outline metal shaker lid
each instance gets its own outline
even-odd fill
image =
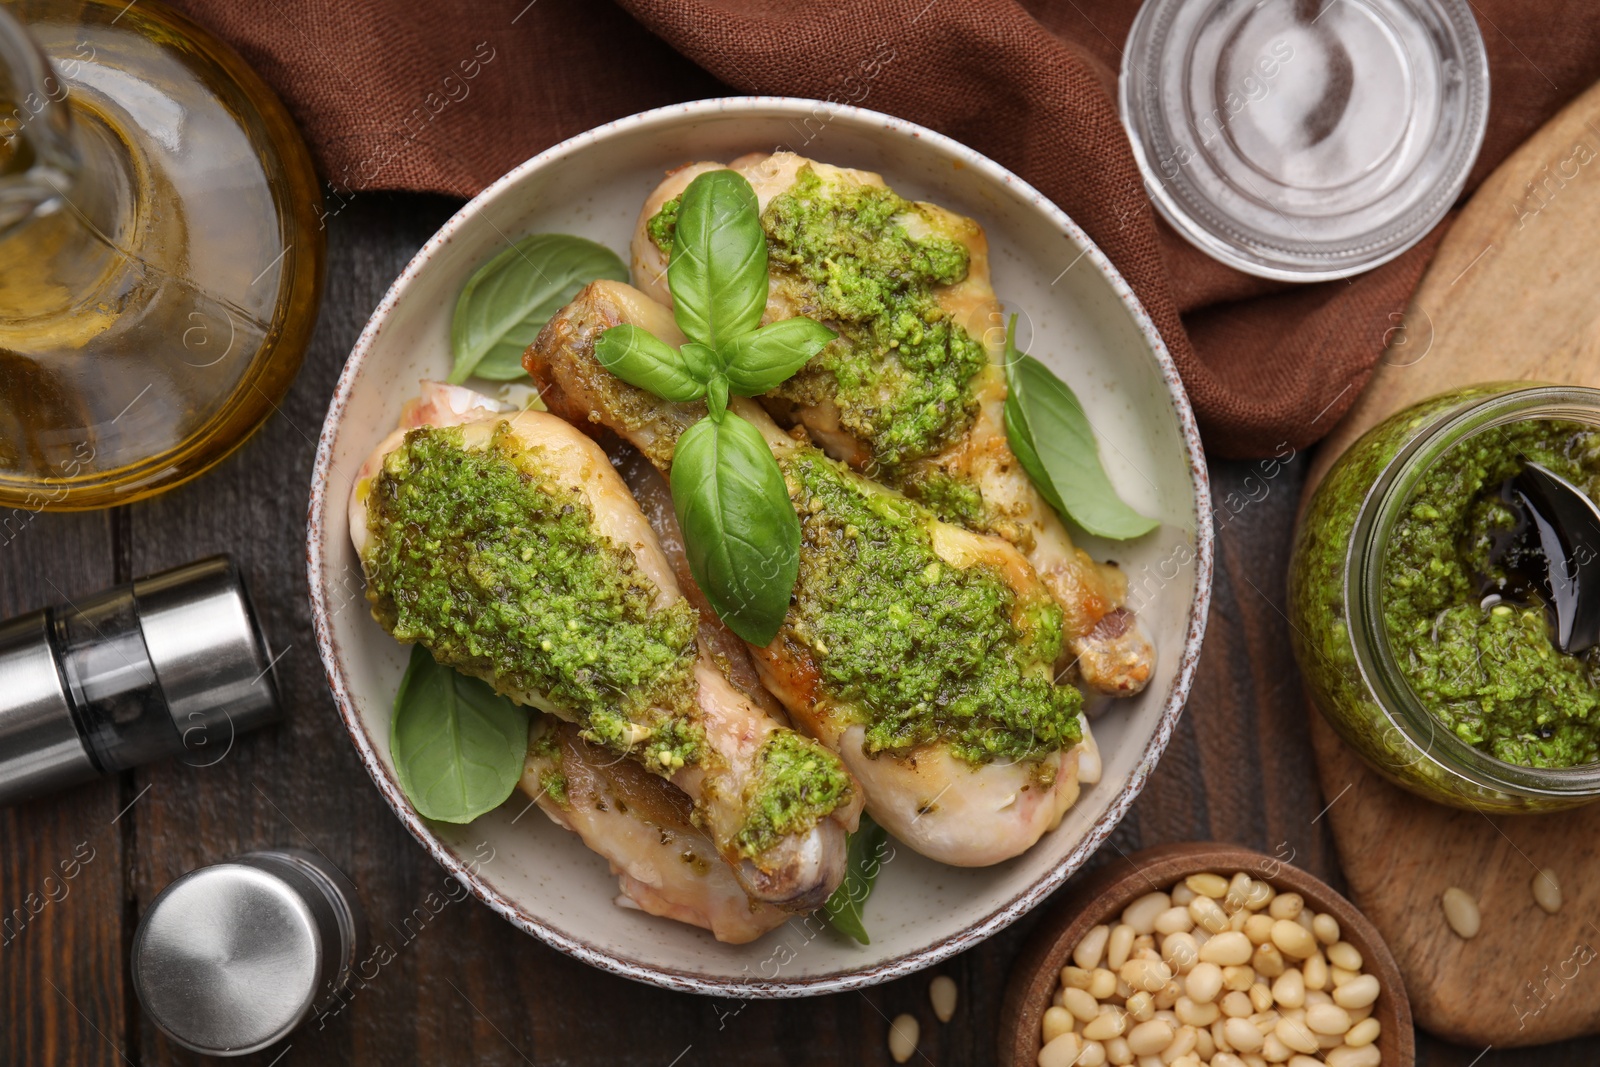
[[[250,853],[185,874],[158,894],[139,924],[132,950],[132,981],[145,1012],[172,1040],[194,1051],[214,1055],[244,1055],[272,1045],[330,1003],[349,976],[358,949],[359,908],[352,885],[321,858],[292,850]]]
[[[236,734],[259,728],[278,717],[278,700],[267,649],[236,564],[226,556],[216,556],[133,582],[133,591],[140,627],[154,674],[185,750],[220,759]]]
[[[47,612],[38,611],[0,625],[0,759],[0,804],[95,778],[101,772],[91,758],[77,727],[49,641]]]

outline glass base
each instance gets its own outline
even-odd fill
[[[70,108],[73,142],[82,161],[80,172],[29,220],[0,235],[0,506],[31,511],[91,509],[129,502],[177,485],[224,459],[272,413],[297,372],[313,328],[322,285],[325,237],[315,211],[321,191],[305,146],[280,102],[232,51],[185,18],[148,0],[136,4],[29,0],[11,7],[55,67],[43,100],[21,113],[24,125],[53,106]]]

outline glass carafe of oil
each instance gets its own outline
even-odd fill
[[[185,18],[149,0],[22,0],[0,3],[0,528],[20,512],[108,507],[153,494],[195,476],[225,457],[272,413],[298,369],[313,327],[323,275],[324,237],[319,220],[320,191],[306,149],[281,103],[233,52]]]

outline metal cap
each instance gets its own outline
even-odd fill
[[[321,858],[292,850],[250,853],[184,875],[157,895],[138,927],[132,950],[132,981],[145,1012],[170,1039],[194,1051],[214,1055],[244,1055],[266,1047],[285,1037],[316,1011],[328,1005],[347,980],[357,954],[360,918],[353,885]]]
[[[0,625],[0,805],[50,790],[90,780],[100,774],[77,728],[48,637],[48,614],[41,610]]]
[[[226,556],[216,556],[137,581],[132,585],[138,618],[151,665],[183,747],[205,763],[222,758],[236,735],[265,725],[278,717],[279,708],[268,650],[236,565]]]

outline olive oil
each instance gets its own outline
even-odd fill
[[[0,510],[74,510],[124,504],[183,482],[223,459],[272,413],[301,363],[320,297],[324,238],[315,210],[321,195],[306,151],[281,104],[236,55],[184,18],[147,0],[137,4],[29,0],[0,7]]]

